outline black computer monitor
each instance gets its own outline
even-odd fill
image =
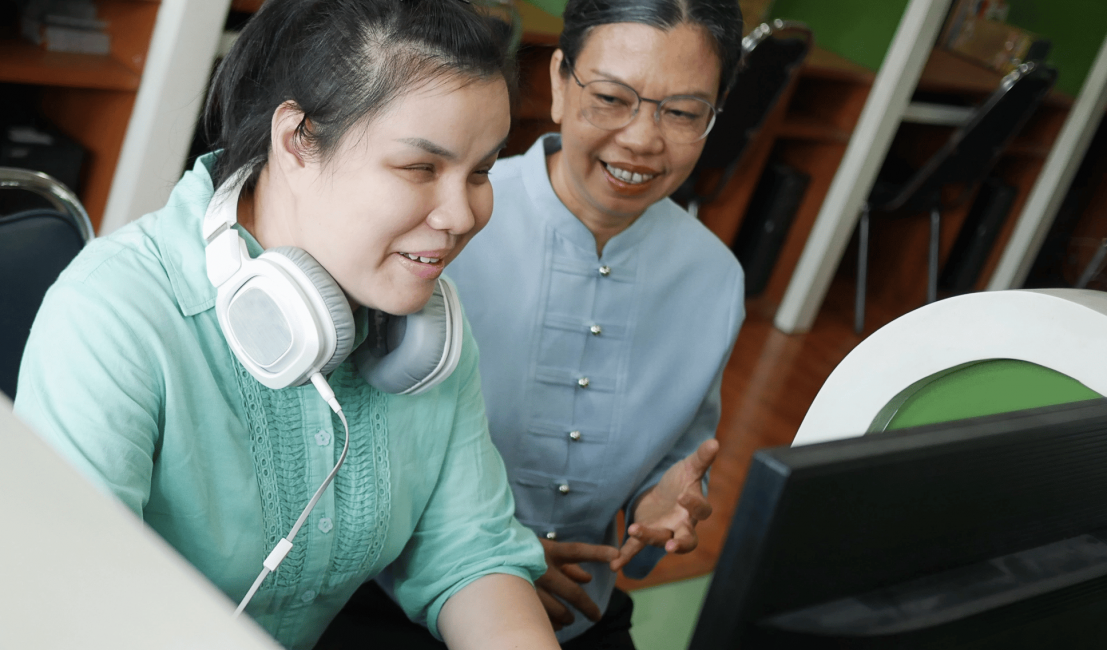
[[[690,649],[919,648],[1107,648],[1107,398],[798,447],[757,451],[690,644]]]

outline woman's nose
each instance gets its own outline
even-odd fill
[[[453,235],[458,236],[466,234],[475,226],[476,220],[466,192],[458,190],[451,190],[427,217],[427,222],[432,228],[448,232]]]
[[[656,105],[642,102],[637,113],[631,122],[618,131],[615,136],[616,143],[637,153],[643,154],[658,153],[664,149],[664,139],[660,130],[660,126],[656,119]]]

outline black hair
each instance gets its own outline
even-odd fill
[[[464,82],[503,77],[512,93],[515,85],[514,60],[501,21],[477,9],[466,0],[267,0],[248,22],[215,73],[205,108],[204,123],[210,140],[221,152],[212,176],[216,188],[244,167],[247,174],[246,189],[252,189],[269,158],[272,115],[282,103],[292,101],[304,115],[296,134],[311,153],[325,161],[351,127],[363,119],[370,119],[407,91],[443,75],[457,77]]]
[[[569,0],[563,14],[564,26],[560,36],[559,46],[564,54],[560,72],[567,76],[570,62],[575,62],[592,29],[601,25],[617,23],[639,23],[667,31],[681,24],[695,25],[704,29],[711,37],[721,68],[719,95],[720,103],[729,89],[741,60],[743,23],[738,0]]]

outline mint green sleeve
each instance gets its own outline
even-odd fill
[[[396,598],[412,620],[425,624],[436,638],[441,638],[437,626],[438,615],[447,600],[465,586],[483,576],[496,573],[515,575],[533,583],[546,569],[542,547],[534,534],[514,518],[515,507],[504,464],[489,435],[478,367],[477,347],[466,322],[462,357],[455,372],[460,382],[457,409],[443,466],[429,502],[399,559],[392,565]]]
[[[16,414],[92,481],[116,496],[140,518],[149,496],[161,414],[162,382],[146,342],[157,335],[157,325],[144,315],[159,307],[155,290],[144,294],[145,284],[137,281],[128,286],[87,280],[87,265],[98,258],[89,254],[69,268],[47,294],[35,319],[20,367],[15,405]]]

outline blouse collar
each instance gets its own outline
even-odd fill
[[[560,134],[552,133],[540,137],[524,155],[522,167],[522,179],[528,195],[538,210],[537,218],[545,219],[557,232],[577,246],[594,253],[596,244],[594,235],[564,204],[556,194],[550,180],[546,162],[546,157],[562,148]],[[626,229],[608,241],[600,259],[606,261],[633,251],[653,227],[664,211],[662,205],[669,200],[665,199],[652,205]]]

